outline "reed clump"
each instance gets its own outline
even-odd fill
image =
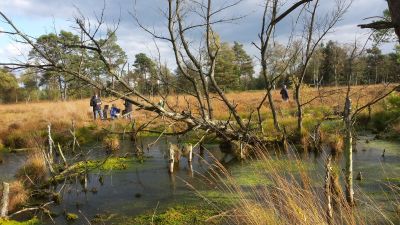
[[[112,152],[118,151],[120,148],[120,141],[119,136],[114,134],[109,134],[111,135],[107,135],[103,140],[103,145],[106,150]]]
[[[21,131],[17,130],[14,131],[5,135],[4,140],[4,145],[9,148],[16,149],[31,147],[33,146],[33,143],[29,140],[31,140],[28,133],[25,133]]]
[[[328,143],[331,150],[334,154],[341,153],[343,151],[344,143],[344,136],[338,132],[329,137],[329,141]]]
[[[31,154],[25,164],[18,170],[16,174],[16,178],[20,180],[27,186],[36,186],[45,183],[47,179],[48,175],[48,170],[44,156],[40,153],[36,152]]]

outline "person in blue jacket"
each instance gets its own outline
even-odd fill
[[[115,106],[117,105],[113,104],[112,105],[110,113],[111,119],[115,119],[119,117],[120,113],[120,109]]]

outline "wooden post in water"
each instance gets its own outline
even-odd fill
[[[53,164],[54,162],[52,149],[54,142],[51,136],[51,126],[49,123],[48,128],[48,140],[49,146],[49,150],[48,154],[44,148],[43,153],[43,155],[49,167],[50,172],[53,174],[54,174]]]
[[[243,143],[244,142],[240,141],[240,158],[243,159],[245,158],[243,151],[244,145],[243,147]]]
[[[193,170],[193,166],[191,162],[189,162],[188,166],[189,172],[189,176],[192,177],[194,176]]]
[[[1,204],[0,218],[6,218],[8,213],[9,195],[9,184],[5,182],[3,182],[3,192]]]
[[[172,173],[173,173],[174,167],[174,150],[175,150],[172,144],[170,144],[169,149],[169,172]]]
[[[188,160],[189,164],[191,164],[193,157],[193,148],[192,144],[190,144],[186,147],[188,147],[189,154],[188,152],[189,156],[188,154]]]
[[[189,174],[192,178],[193,176],[193,167],[192,163],[193,157],[193,146],[192,144],[188,144],[187,146],[188,150],[188,162]]]
[[[53,141],[51,135],[51,126],[49,123],[48,128],[48,140],[49,148],[49,152],[48,156],[50,163],[53,163]]]
[[[64,155],[61,148],[60,144],[58,142],[58,150],[61,157],[63,161],[65,167],[68,167],[68,164]]]
[[[202,157],[204,157],[204,154],[205,148],[202,141],[201,143],[200,141],[199,151],[199,155]]]
[[[75,146],[77,142],[76,135],[75,126],[75,122],[76,121],[72,120],[72,130],[71,132],[73,136],[73,142],[72,151],[75,152]]]
[[[88,174],[86,170],[84,178],[84,188],[85,194],[88,189]]]
[[[332,175],[331,156],[329,156],[327,160],[326,168],[325,185],[325,194],[327,201],[327,210],[326,208],[327,220],[328,224],[333,224],[333,218],[332,199],[331,191],[332,189],[332,185],[331,181],[332,181],[331,177]]]

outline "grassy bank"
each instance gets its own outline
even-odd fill
[[[74,124],[76,137],[81,144],[102,140],[104,129],[121,132],[129,130],[131,126],[128,120],[121,119],[112,121],[93,121],[91,109],[89,105],[89,99],[63,102],[47,102],[0,105],[0,125],[0,149],[9,148],[13,149],[32,148],[45,143],[47,132],[47,125],[51,123],[55,141],[64,144],[72,139],[71,132]],[[340,113],[343,108],[345,88],[330,87],[324,89],[304,88],[302,93],[304,102],[312,101],[304,107],[304,125],[305,129],[304,136],[307,136],[326,115]],[[367,128],[377,133],[384,131],[393,137],[400,133],[399,108],[400,98],[397,93],[370,108],[370,114],[367,109],[359,115],[359,125],[362,129]],[[262,91],[249,91],[245,92],[235,92],[227,94],[228,98],[236,103],[238,111],[245,119],[254,111],[265,93]],[[277,109],[279,122],[284,125],[289,135],[293,135],[296,127],[296,110],[294,101],[282,102],[278,90],[273,92],[273,98]],[[352,97],[357,100],[357,105],[361,105],[375,97],[384,87],[376,85],[367,87],[353,87]],[[327,121],[322,124],[321,129],[325,143],[334,142],[341,130],[341,123],[339,119],[335,121]],[[275,132],[268,102],[261,109],[261,115],[264,120],[262,124],[266,133],[267,138],[273,140],[280,136]],[[152,122],[148,129],[163,131],[178,131],[185,128],[181,123],[175,123],[172,127],[168,121],[160,118]],[[150,112],[134,110],[133,116],[136,122],[136,126],[149,122],[155,115]],[[225,119],[229,117],[229,112],[219,100],[213,101],[215,119]],[[193,98],[186,96],[170,96],[170,101],[177,103],[175,110],[183,110],[186,106],[186,100],[191,103],[195,103]],[[121,100],[104,99],[103,104],[115,103],[118,107],[123,108]],[[334,91],[334,94],[318,97],[325,93]],[[155,135],[150,133],[143,133],[143,135]]]

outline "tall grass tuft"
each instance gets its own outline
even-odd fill
[[[16,178],[20,179],[26,186],[36,186],[44,183],[46,180],[48,176],[48,170],[45,159],[41,153],[37,152],[31,154],[25,164],[18,170],[16,174]]]
[[[230,198],[228,202],[214,202],[201,192],[192,187],[200,197],[204,198],[207,202],[220,213],[207,221],[212,219],[222,221],[222,224],[249,224],[253,225],[276,224],[363,224],[394,224],[373,201],[369,202],[366,200],[362,204],[362,208],[351,208],[346,202],[338,180],[337,174],[333,176],[333,186],[332,190],[333,206],[334,211],[332,220],[328,220],[327,213],[327,202],[324,190],[324,178],[312,176],[310,169],[305,163],[300,161],[292,149],[289,157],[296,166],[290,165],[291,169],[285,170],[276,165],[276,156],[268,153],[262,148],[256,148],[254,159],[257,163],[262,165],[253,170],[248,172],[248,176],[252,176],[256,175],[260,179],[260,183],[255,185],[243,185],[218,161],[210,165],[209,174],[203,177],[207,182],[211,184],[220,192],[236,198]],[[287,162],[283,166],[289,166]],[[365,211],[369,213],[362,213]]]

